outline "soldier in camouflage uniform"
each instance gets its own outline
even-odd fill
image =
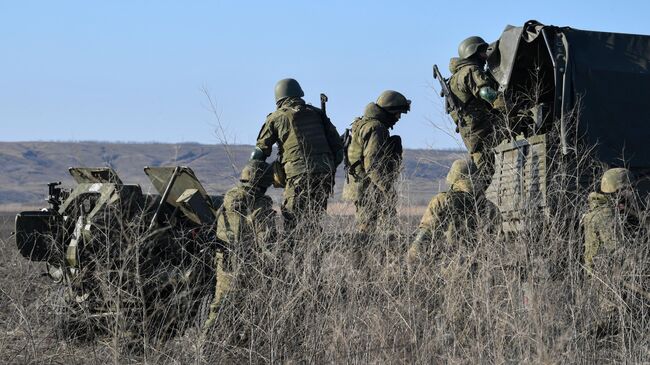
[[[445,312],[445,320],[440,322],[440,333],[454,333],[454,341],[460,346],[466,346],[465,339],[476,338],[476,326],[472,325],[470,319],[474,308],[479,305],[471,289],[485,284],[486,276],[478,275],[486,247],[479,247],[478,243],[489,243],[492,247],[500,230],[501,221],[498,209],[485,198],[483,180],[478,178],[477,169],[471,159],[460,159],[453,162],[447,177],[449,191],[439,193],[432,198],[422,218],[414,240],[409,248],[406,259],[412,282],[417,285],[419,277],[416,273],[420,270],[434,270],[435,275],[426,281],[427,300],[433,307],[434,312]],[[415,288],[416,293],[422,291]]]
[[[272,169],[267,163],[255,160],[249,162],[242,171],[240,179],[241,184],[231,189],[225,194],[224,201],[217,218],[217,237],[222,245],[215,257],[216,281],[216,288],[208,319],[204,326],[204,331],[208,330],[216,319],[220,304],[229,291],[235,269],[246,273],[248,266],[254,265],[254,258],[261,253],[267,251],[269,244],[276,240],[275,212],[272,207],[273,201],[265,192],[272,183]]]
[[[284,175],[280,186],[284,185],[284,200],[282,204],[285,232],[290,234],[297,226],[300,221],[314,221],[327,209],[327,200],[333,188],[333,181],[336,169],[343,159],[343,145],[337,130],[322,110],[307,104],[302,98],[305,94],[295,79],[283,79],[277,83],[275,89],[276,111],[269,114],[258,136],[256,146],[251,158],[264,161],[271,154],[273,145],[278,144],[280,175]]]
[[[449,191],[437,194],[431,200],[422,218],[415,239],[408,250],[408,261],[412,262],[425,252],[435,257],[442,252],[449,252],[465,241],[475,236],[479,229],[486,229],[487,233],[495,234],[500,232],[501,218],[497,207],[486,198],[484,193],[486,187],[483,180],[479,179],[476,165],[470,159],[461,159],[454,161],[446,178]]]
[[[497,92],[498,86],[492,77],[485,72],[488,45],[482,38],[474,36],[468,38],[461,42],[458,49],[459,57],[450,59],[450,70],[452,74],[449,80],[449,86],[451,91],[460,103],[461,110],[455,110],[450,113],[467,149],[478,168],[480,176],[489,184],[494,172],[494,157],[491,151],[495,144],[495,117],[491,109],[503,106],[503,99]]]
[[[582,218],[581,223],[584,236],[584,263],[587,274],[587,286],[595,296],[597,313],[596,326],[599,334],[615,334],[620,311],[631,313],[647,305],[638,305],[640,297],[647,303],[648,297],[647,268],[647,242],[638,242],[645,238],[645,232],[641,229],[635,202],[635,193],[632,182],[634,178],[626,168],[612,168],[604,173],[601,182],[600,192],[592,192],[589,196],[589,210]]]
[[[632,187],[632,175],[626,168],[614,168],[605,172],[601,180],[601,192],[593,192],[589,194],[589,210],[583,217],[581,222],[585,240],[584,253],[584,263],[587,270],[591,271],[594,266],[594,258],[598,255],[614,252],[618,248],[625,245],[626,241],[633,240],[633,236],[639,225],[636,212],[628,205],[634,199],[634,191]]]
[[[402,148],[400,136],[391,136],[389,131],[397,122],[403,113],[407,113],[410,109],[411,101],[399,92],[389,90],[382,93],[375,103],[370,103],[366,106],[363,117],[357,119],[352,123],[351,132],[351,140],[347,150],[347,157],[349,162],[348,173],[352,178],[355,191],[354,198],[356,210],[356,223],[357,229],[361,234],[366,235],[373,233],[379,223],[396,215],[396,203],[397,199],[394,184],[399,174],[399,169],[402,156]]]

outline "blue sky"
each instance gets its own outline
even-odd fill
[[[650,34],[650,2],[598,1],[555,1],[533,2],[517,1],[485,2],[457,1],[271,1],[0,1],[0,141],[59,140],[145,141],[219,143],[216,117],[209,111],[205,88],[216,102],[219,119],[228,142],[253,144],[266,115],[274,110],[273,89],[276,80],[293,76],[303,85],[307,101],[317,105],[320,91],[329,94],[328,113],[340,132],[384,89],[396,89],[412,100],[412,111],[399,122],[393,132],[402,135],[405,146],[416,148],[456,148],[460,146],[449,119],[442,113],[442,101],[432,89],[431,65],[438,63],[446,75],[449,58],[456,55],[458,42],[466,37],[479,34],[489,41],[496,39],[507,24],[520,25],[531,18],[549,24],[601,31]]]

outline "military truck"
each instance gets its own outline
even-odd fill
[[[628,167],[638,176],[640,192],[647,194],[650,189],[648,177],[650,170],[650,112],[646,94],[650,89],[650,36],[588,31],[565,27],[549,26],[532,20],[519,27],[507,26],[498,40],[489,46],[488,70],[498,83],[508,102],[509,110],[501,128],[503,141],[495,149],[495,172],[487,194],[503,213],[506,232],[516,232],[522,229],[523,215],[536,211],[548,216],[553,215],[578,199],[586,200],[586,189],[593,189],[593,182],[605,167]],[[596,166],[590,165],[585,161],[596,161]],[[556,188],[562,192],[555,194]]]
[[[59,284],[67,313],[65,320],[109,328],[120,328],[129,333],[147,334],[153,338],[164,338],[172,335],[195,317],[204,298],[209,297],[214,287],[213,259],[216,247],[214,222],[223,197],[209,195],[189,167],[146,167],[144,171],[159,194],[144,194],[140,186],[123,183],[114,170],[106,167],[95,168],[76,167],[68,169],[77,185],[68,190],[61,188],[60,182],[49,184],[49,207],[42,210],[21,212],[15,218],[16,243],[22,255],[32,261],[44,262],[49,276]]]

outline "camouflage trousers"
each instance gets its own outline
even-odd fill
[[[496,145],[496,135],[494,131],[491,127],[487,128],[480,128],[472,127],[472,123],[480,125],[487,124],[492,124],[495,122],[490,118],[484,119],[475,119],[470,123],[465,124],[459,127],[459,131],[463,141],[473,161],[477,167],[479,175],[484,179],[487,185],[490,183],[495,170],[494,165],[494,154],[492,150]]]
[[[494,161],[495,157],[493,152],[490,150],[488,151],[472,153],[470,156],[477,167],[478,176],[483,179],[486,185],[490,184],[495,171]]]
[[[384,191],[374,184],[368,179],[363,179],[358,184],[358,188],[357,197],[355,201],[356,214],[355,215],[356,228],[358,232],[365,235],[369,235],[374,233],[379,225],[384,224],[398,216],[396,208],[397,202],[397,194],[392,186]]]
[[[232,270],[224,259],[224,255],[222,252],[218,252],[215,256],[214,266],[215,264],[216,281],[215,292],[213,300],[210,306],[209,314],[203,328],[204,334],[209,330],[217,319],[219,310],[222,302],[230,290],[233,277]]]
[[[284,224],[285,234],[289,235],[299,227],[304,228],[314,227],[319,225],[319,221],[322,215],[327,209],[327,202],[333,186],[332,181],[332,175],[328,173],[319,173],[315,174],[304,174],[288,178],[286,184],[284,192],[284,199],[281,208]]]

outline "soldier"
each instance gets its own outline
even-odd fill
[[[632,184],[633,178],[629,170],[622,168],[611,168],[604,173],[601,180],[600,192],[592,192],[589,196],[589,210],[582,218],[581,223],[584,235],[584,263],[587,273],[587,284],[596,296],[598,318],[595,322],[598,334],[612,334],[617,331],[616,326],[619,317],[618,310],[627,311],[634,311],[642,307],[634,298],[641,298],[647,302],[650,295],[647,291],[648,283],[642,280],[647,277],[646,263],[640,260],[647,259],[646,243],[634,243],[643,237],[634,203],[635,199],[635,192]]]
[[[584,264],[589,272],[593,267],[594,257],[600,253],[613,252],[627,240],[632,239],[631,235],[638,229],[638,217],[630,205],[634,196],[634,190],[632,186],[632,177],[628,169],[622,168],[613,168],[606,171],[602,176],[600,192],[593,192],[589,194],[589,211],[582,217],[582,224],[585,242],[584,253]]]
[[[495,142],[495,132],[493,108],[502,105],[504,99],[497,94],[497,83],[485,71],[488,45],[481,37],[473,36],[462,41],[458,47],[459,58],[452,58],[450,64],[450,70],[452,74],[449,80],[450,89],[461,105],[461,110],[455,110],[450,113],[467,149],[478,168],[480,176],[485,179],[488,184],[491,180],[494,169],[494,157],[491,150]]]
[[[284,200],[281,208],[284,221],[285,232],[290,233],[298,226],[298,218],[302,221],[316,219],[327,207],[327,200],[333,188],[333,180],[336,169],[343,159],[343,146],[336,128],[322,110],[307,104],[302,98],[304,93],[297,81],[291,78],[280,80],[275,87],[276,111],[269,114],[258,136],[256,146],[250,159],[265,161],[271,153],[273,144],[278,144],[278,159],[281,178],[278,185],[284,187]]]
[[[409,262],[413,262],[423,251],[432,251],[433,256],[447,249],[452,250],[465,240],[475,236],[476,231],[482,227],[487,228],[488,233],[500,233],[500,215],[496,206],[485,197],[484,192],[486,187],[482,179],[478,179],[478,173],[476,165],[470,159],[460,159],[453,162],[446,179],[449,191],[439,193],[432,198],[421,220],[415,239],[409,249],[407,258]],[[448,247],[432,247],[432,245],[444,245]]]
[[[462,344],[463,338],[475,338],[475,328],[470,323],[472,308],[475,304],[471,288],[485,280],[484,276],[476,275],[480,271],[481,255],[476,254],[486,251],[477,249],[477,242],[487,242],[490,246],[494,246],[494,239],[485,240],[480,231],[491,236],[500,232],[500,216],[498,210],[484,195],[485,186],[482,179],[478,178],[477,169],[471,159],[460,159],[453,162],[447,177],[449,191],[439,193],[432,198],[423,216],[415,238],[407,253],[407,266],[411,274],[427,268],[435,270],[436,275],[427,279],[426,286],[435,288],[432,295],[427,296],[427,300],[439,311],[446,311],[446,320],[441,323],[444,329],[440,333],[461,333],[457,340]],[[419,275],[412,275],[412,282],[417,285]],[[418,265],[421,261],[424,265]]]
[[[375,103],[370,103],[366,106],[363,117],[357,119],[352,123],[350,144],[347,148],[348,174],[353,178],[355,191],[354,198],[356,210],[356,224],[358,232],[364,235],[373,234],[378,223],[388,218],[396,215],[396,195],[394,184],[399,174],[399,168],[402,156],[402,148],[400,136],[391,136],[389,130],[393,128],[402,115],[410,110],[411,101],[397,91],[387,90],[380,95]]]
[[[256,253],[263,253],[268,249],[268,245],[276,239],[275,212],[272,207],[273,201],[265,192],[272,183],[272,169],[267,163],[255,160],[249,162],[242,171],[240,179],[241,184],[231,189],[225,194],[224,202],[217,219],[217,237],[223,246],[215,256],[216,279],[216,288],[208,319],[204,326],[204,333],[210,328],[216,319],[220,304],[229,291],[235,268],[242,269],[246,272],[246,267],[251,265]]]

